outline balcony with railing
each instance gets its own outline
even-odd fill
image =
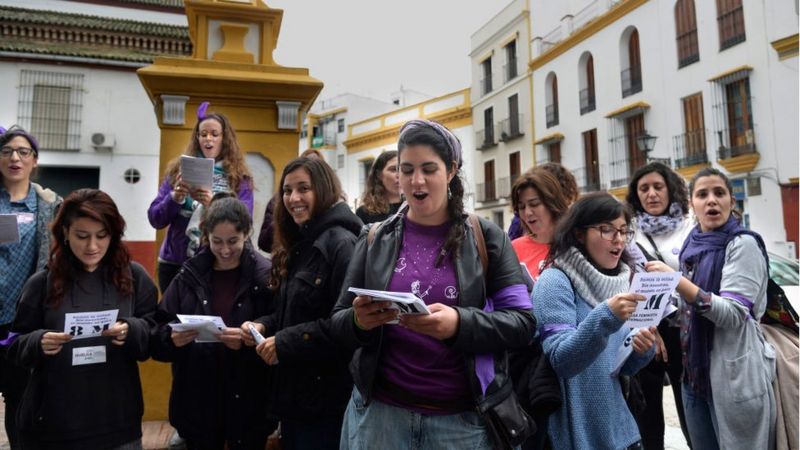
[[[594,90],[590,90],[589,88],[585,88],[580,90],[579,94],[580,104],[580,114],[582,115],[595,110],[596,109],[595,96]]]
[[[622,71],[621,72],[622,97],[624,98],[642,91],[642,87],[641,66],[633,66]]]
[[[482,150],[490,148],[498,144],[496,142],[493,128],[487,128],[487,129],[476,132],[476,146],[477,150]]]
[[[325,146],[336,146],[337,138],[336,134],[326,134],[324,135],[316,135],[312,137],[312,148],[317,148]]]
[[[513,184],[520,175],[514,175],[500,178],[496,181],[497,185],[497,193],[499,199],[505,199],[510,198],[511,192],[511,188]]]
[[[523,115],[519,113],[501,121],[499,124],[500,128],[500,141],[505,142],[515,139],[524,135],[522,128],[523,119]]]
[[[546,127],[549,128],[559,124],[559,113],[557,104],[551,104],[546,106]]]
[[[601,186],[599,180],[599,170],[595,169],[594,173],[590,173],[586,167],[579,167],[572,171],[579,189],[584,193],[596,191],[600,190]]]
[[[514,57],[507,62],[503,67],[504,78],[504,82],[507,82],[517,77],[518,73],[517,63],[517,59],[518,58]]]
[[[485,95],[491,92],[492,92],[493,88],[492,83],[492,79],[491,77],[487,77],[480,80],[481,90],[482,95]]]
[[[476,200],[483,203],[497,200],[496,180],[489,180],[483,183],[478,183],[476,186]]]
[[[694,130],[679,135],[673,136],[674,169],[680,169],[697,165],[708,163],[707,151],[707,141],[706,130]]]
[[[757,153],[754,127],[747,129],[739,129],[735,130],[725,129],[717,130],[717,137],[719,145],[717,155],[718,160],[723,160],[749,154]]]

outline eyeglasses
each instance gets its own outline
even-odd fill
[[[24,147],[13,148],[9,146],[5,146],[0,149],[0,157],[5,158],[10,158],[12,154],[15,150],[21,159],[28,159],[31,155],[35,155],[36,151],[30,148]]]
[[[597,225],[586,227],[597,229],[600,233],[601,237],[606,240],[611,241],[615,240],[618,235],[622,237],[625,241],[627,243],[631,242],[635,235],[635,231],[628,229],[617,229],[611,226],[605,225]]]

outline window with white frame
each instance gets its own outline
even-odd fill
[[[80,131],[84,74],[28,70],[22,70],[20,74],[20,90],[18,110],[18,123],[38,139],[40,148],[44,150],[75,151],[80,150]]]

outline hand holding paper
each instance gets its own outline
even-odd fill
[[[636,273],[631,284],[631,292],[645,296],[646,300],[638,303],[636,309],[626,323],[625,326],[631,328],[648,327],[658,325],[664,315],[664,311],[670,303],[670,296],[677,286],[681,277],[681,272],[657,272],[653,273]]]
[[[217,316],[197,315],[186,315],[178,314],[177,317],[181,323],[173,323],[169,324],[173,331],[173,340],[177,347],[178,342],[175,341],[175,332],[182,332],[193,331],[197,333],[195,342],[204,343],[221,342],[219,336],[226,327],[221,317]],[[189,338],[189,334],[177,335],[181,342]]]
[[[201,158],[184,155],[180,156],[181,180],[193,189],[204,188],[211,190],[213,183],[213,172],[214,160],[209,158]]]

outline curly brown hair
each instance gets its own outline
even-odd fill
[[[384,214],[389,212],[390,208],[390,204],[386,197],[386,189],[381,179],[383,171],[391,159],[397,158],[398,153],[394,150],[389,150],[378,156],[371,168],[366,183],[366,187],[361,199],[361,203],[365,209],[370,214]]]
[[[76,268],[83,266],[72,252],[67,240],[67,231],[75,220],[81,218],[87,218],[102,223],[110,238],[110,243],[101,263],[106,276],[110,276],[114,286],[121,295],[126,296],[133,293],[133,280],[130,268],[131,260],[129,250],[123,241],[125,222],[116,205],[109,195],[97,189],[77,189],[65,198],[51,226],[53,238],[48,263],[49,274],[48,276],[51,287],[46,303],[57,308],[64,296],[67,287],[76,277]]]
[[[191,139],[182,155],[193,156],[203,155],[199,140],[199,130],[202,123],[208,120],[216,120],[223,129],[221,150],[216,159],[223,162],[223,167],[228,178],[228,183],[232,191],[238,194],[243,179],[251,179],[252,175],[245,161],[244,156],[239,147],[235,131],[227,117],[217,113],[209,113],[202,119],[197,121],[192,133]],[[170,185],[174,185],[180,168],[180,157],[176,157],[168,164],[165,175]]]

